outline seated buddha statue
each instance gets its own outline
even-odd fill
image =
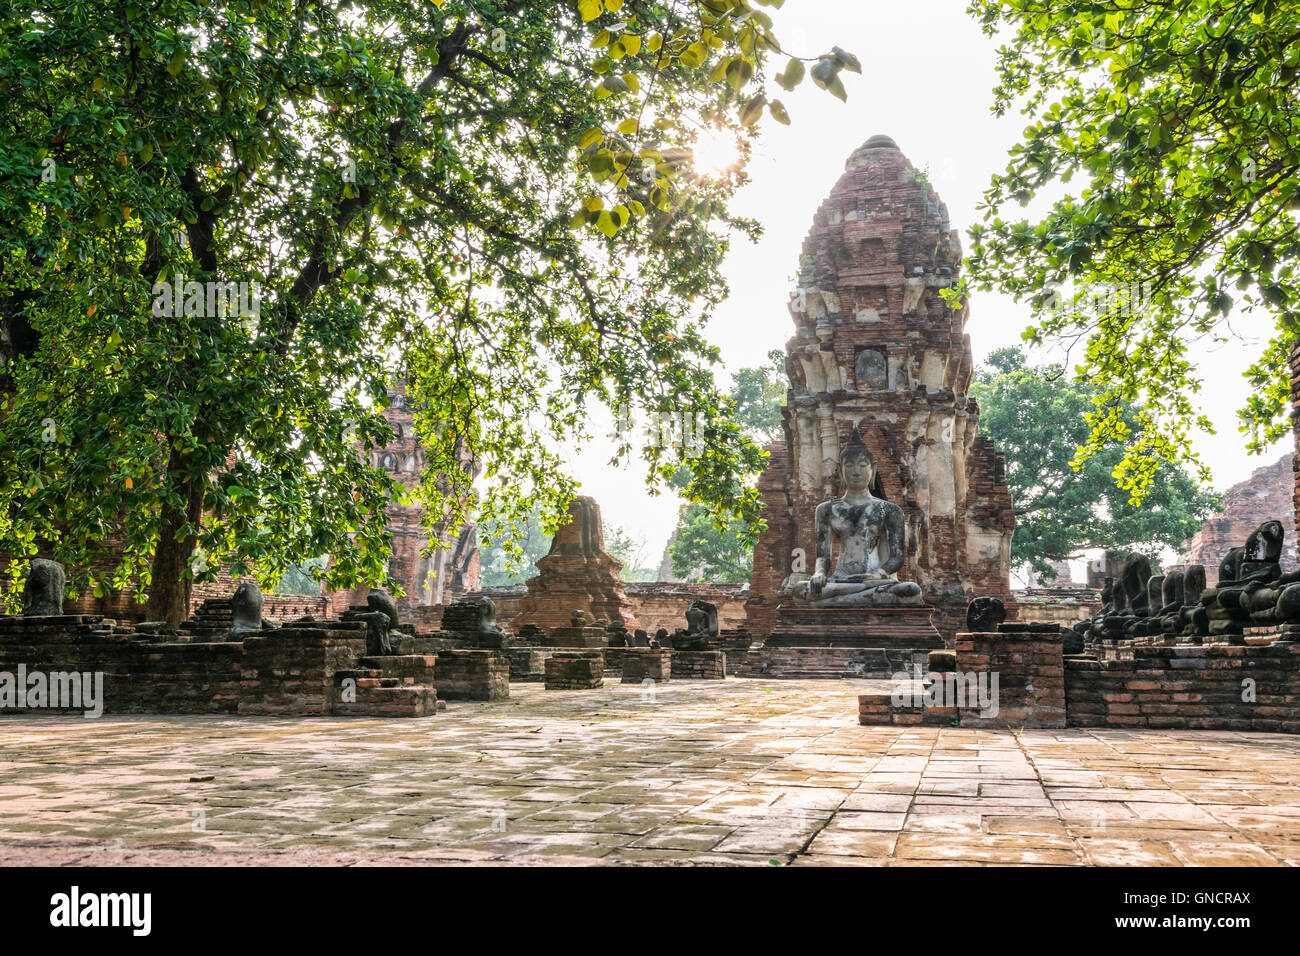
[[[841,453],[841,473],[846,491],[842,497],[818,505],[815,511],[816,559],[812,578],[794,585],[794,596],[816,607],[921,606],[921,589],[915,582],[900,582],[895,575],[904,563],[904,515],[900,507],[871,493],[877,474],[874,458],[855,426]],[[839,550],[832,570],[832,541]]]

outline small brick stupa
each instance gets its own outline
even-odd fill
[[[809,577],[815,552],[814,511],[818,504],[842,494],[838,456],[855,426],[875,458],[883,497],[901,507],[906,519],[905,562],[897,577],[919,584],[941,635],[950,639],[963,624],[967,600],[976,596],[997,596],[1014,612],[1009,579],[1014,510],[1005,480],[1005,461],[988,439],[977,434],[977,404],[966,396],[974,366],[969,338],[964,332],[969,309],[948,307],[939,290],[955,284],[962,256],[958,234],[950,226],[946,207],[890,138],[875,135],[849,157],[846,170],[817,212],[805,242],[790,310],[797,331],[786,347],[790,385],[783,414],[784,440],[768,446],[771,461],[759,484],[769,523],[755,550],[748,615],[751,633],[763,640],[777,627],[782,588]]]
[[[603,530],[599,507],[593,497],[577,496],[569,505],[570,521],[557,532],[547,555],[537,560],[538,575],[527,580],[528,593],[521,599],[520,610],[511,620],[511,628],[517,632],[524,625],[531,624],[548,629],[571,626],[573,611],[587,610],[596,621],[602,619],[632,631],[640,626],[635,618],[620,575],[623,564],[604,550]]]

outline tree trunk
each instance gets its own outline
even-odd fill
[[[183,474],[179,489],[185,501],[185,508],[164,506],[160,520],[160,532],[152,564],[151,584],[146,611],[147,618],[152,621],[165,621],[168,627],[176,628],[189,616],[193,579],[186,573],[197,542],[197,535],[189,534],[177,541],[177,531],[188,524],[197,529],[201,518],[203,485],[186,472],[178,454],[173,451],[168,470],[169,475]]]

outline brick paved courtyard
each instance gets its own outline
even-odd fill
[[[863,727],[856,724],[856,694],[880,684],[864,681],[726,680],[644,688],[607,681],[602,691],[546,692],[537,684],[514,684],[511,699],[492,703],[453,703],[437,717],[420,720],[180,717],[84,718],[19,716],[0,718],[0,864],[494,863],[834,865],[1300,865],[1300,737],[1226,732],[1078,730],[982,731],[947,728]]]

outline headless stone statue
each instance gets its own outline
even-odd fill
[[[1006,612],[1004,603],[996,597],[976,597],[969,602],[966,617],[967,630],[971,632],[996,632],[999,625],[1006,620]]]
[[[479,621],[475,637],[477,647],[483,649],[501,648],[505,646],[506,636],[503,629],[497,622],[497,614],[494,602],[489,598],[483,597],[479,603]]]
[[[709,602],[693,599],[689,604],[686,613],[687,629],[676,631],[672,638],[673,650],[712,650],[718,639],[719,632],[716,606]]]
[[[904,515],[897,505],[873,496],[870,490],[877,474],[874,459],[855,426],[841,456],[841,470],[846,490],[843,497],[820,504],[815,511],[817,554],[813,577],[794,586],[794,595],[817,607],[912,606],[921,605],[921,590],[914,582],[899,582],[895,575],[904,562]],[[832,537],[838,545],[839,554],[833,571],[829,571],[832,557]]]
[[[36,558],[31,561],[30,569],[23,591],[23,616],[38,616],[61,615],[66,579],[64,568],[57,562],[48,559]]]
[[[372,590],[367,596],[367,604],[372,612],[377,611],[385,613],[389,619],[389,628],[396,628],[399,623],[397,607],[392,597],[382,590]]]
[[[357,615],[356,619],[365,622],[367,627],[366,646],[366,653],[370,656],[392,655],[398,653],[400,636],[394,634],[393,630],[398,624],[398,612],[394,600],[383,591],[372,590],[367,597],[367,604],[370,610]]]
[[[244,635],[261,631],[262,624],[263,595],[258,585],[251,581],[244,581],[237,586],[232,601],[232,625],[227,635],[230,640],[241,640]]]

